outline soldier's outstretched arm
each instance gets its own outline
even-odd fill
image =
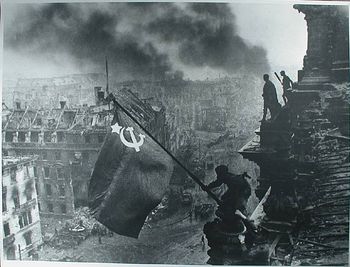
[[[217,187],[219,187],[222,183],[223,182],[217,179],[216,180],[212,182],[209,184],[208,184],[207,188],[210,189]]]

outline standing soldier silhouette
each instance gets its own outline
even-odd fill
[[[275,119],[279,110],[280,110],[281,106],[278,101],[277,97],[276,88],[274,84],[269,80],[269,75],[264,73],[263,77],[265,84],[264,83],[262,98],[263,96],[264,102],[263,117],[261,121],[265,121],[266,119],[267,109],[269,109],[271,117],[271,121]]]
[[[292,88],[293,83],[291,79],[284,73],[286,72],[282,70],[280,73],[280,74],[282,77],[282,82],[281,82],[283,89],[283,95],[282,95],[285,105],[287,104],[288,100],[286,93],[288,89]]]

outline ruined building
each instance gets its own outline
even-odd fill
[[[45,108],[59,107],[58,101],[66,101],[68,107],[78,107],[84,105],[94,105],[94,91],[91,89],[105,82],[105,74],[93,73],[89,74],[76,74],[50,78],[19,78],[16,80],[3,80],[3,92],[2,90],[3,101],[11,108],[23,108],[30,107],[34,109]]]
[[[3,250],[5,259],[21,259],[26,260],[31,259],[35,259],[37,255],[36,251],[42,244],[42,240],[37,193],[35,185],[35,175],[34,171],[36,167],[35,165],[36,157],[2,157],[2,210],[3,232]]]
[[[60,101],[60,108],[44,108],[36,109],[29,107],[3,111],[2,127],[3,131],[3,154],[11,156],[30,155],[38,155],[34,169],[34,174],[38,191],[40,215],[53,218],[68,218],[72,216],[76,207],[87,205],[88,185],[91,173],[106,134],[110,127],[114,112],[113,105],[104,102],[104,93],[101,87],[95,87],[95,106],[82,106],[75,108],[68,107],[65,101]],[[161,105],[145,103],[139,99],[131,92],[125,92],[127,96],[132,99],[138,106],[125,106],[161,142],[166,145],[165,110]],[[121,103],[127,104],[127,99],[120,99]]]
[[[268,264],[347,265],[349,245],[349,176],[350,172],[349,155],[349,88],[349,11],[347,6],[294,5],[294,8],[305,15],[308,33],[308,45],[303,68],[298,74],[298,82],[294,88],[289,91],[287,96],[289,101],[281,110],[276,119],[262,122],[253,140],[245,145],[240,151],[243,157],[258,164],[260,169],[259,185],[255,194],[261,199],[271,185],[271,193],[265,206],[266,217],[261,226],[262,239],[258,239],[252,248],[264,244],[262,251],[256,251],[255,255],[260,255],[251,264]],[[234,264],[245,263],[253,257],[243,257],[249,254],[243,250],[237,234],[225,235],[211,231],[207,231],[209,246],[210,264]]]

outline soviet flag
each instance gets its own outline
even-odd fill
[[[90,179],[89,190],[89,207],[94,217],[108,228],[118,234],[137,238],[148,214],[160,203],[164,195],[169,184],[173,169],[173,162],[170,156],[134,121],[120,108],[116,108],[112,124],[100,152]],[[126,103],[139,118],[147,116],[146,112],[142,109],[138,110],[141,105],[128,96]]]

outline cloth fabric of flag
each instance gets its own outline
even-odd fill
[[[154,141],[129,117],[120,109],[116,108],[110,131],[107,135],[100,152],[90,179],[89,190],[89,207],[94,217],[108,228],[118,234],[137,238],[149,213],[160,203],[169,185],[170,179],[173,169],[173,162],[170,156]],[[139,118],[147,115],[142,113],[142,110],[137,110]],[[132,99],[128,98],[128,103],[131,108]],[[138,107],[140,103],[134,103],[134,107]]]

